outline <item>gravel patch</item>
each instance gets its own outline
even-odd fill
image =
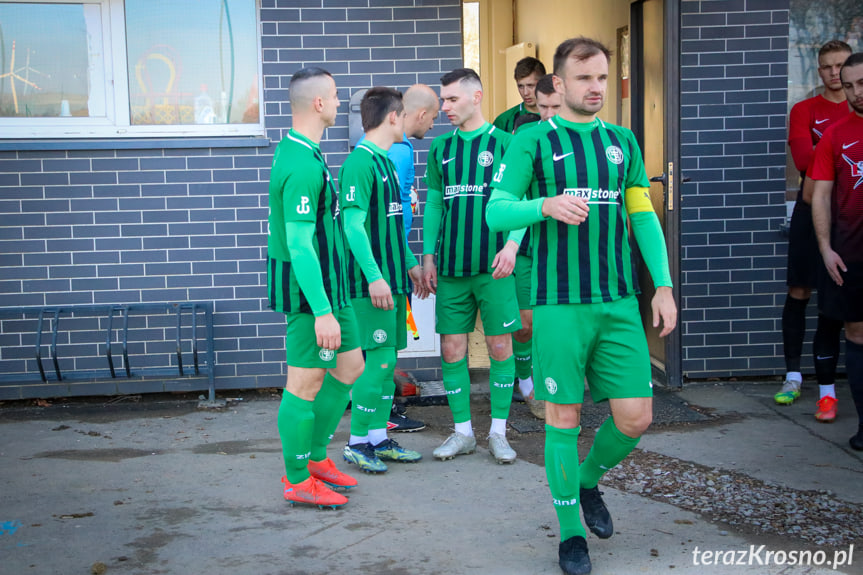
[[[731,526],[747,527],[765,533],[798,538],[817,545],[844,546],[863,540],[863,510],[860,506],[841,500],[830,491],[798,490],[767,483],[738,472],[709,467],[650,452],[635,450],[626,460],[605,475],[601,484],[677,506]]]

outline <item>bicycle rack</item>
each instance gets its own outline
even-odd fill
[[[37,313],[34,356],[42,383],[50,383],[43,364],[42,347],[45,316],[51,316],[51,341],[49,351],[56,381],[65,381],[76,379],[74,371],[71,375],[64,375],[61,371],[57,348],[62,314],[76,314],[96,316],[107,315],[107,325],[105,343],[105,356],[111,380],[119,379],[114,361],[112,336],[114,331],[114,317],[118,314],[122,316],[121,340],[123,364],[126,378],[133,378],[133,373],[129,360],[128,337],[130,312],[174,312],[176,316],[176,343],[177,373],[180,378],[191,377],[184,366],[182,329],[184,310],[191,314],[191,368],[194,376],[199,376],[204,372],[208,378],[209,402],[215,402],[215,367],[213,341],[212,303],[208,302],[183,302],[178,303],[104,305],[43,306],[39,307],[0,308],[0,317],[15,317]],[[199,361],[198,340],[198,315],[204,312],[207,345],[203,367]],[[157,375],[167,375],[164,370],[159,369]],[[92,379],[91,375],[82,378]]]

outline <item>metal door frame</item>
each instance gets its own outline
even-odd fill
[[[682,324],[680,254],[680,187],[682,179],[679,169],[680,159],[680,0],[664,0],[663,12],[664,62],[664,149],[666,182],[665,186],[665,237],[669,253],[669,267],[674,289],[674,296],[678,311],[678,321],[676,329],[665,338],[665,374],[654,368],[654,376],[670,387],[682,387]],[[644,144],[643,17],[643,0],[639,0],[630,4],[631,63],[632,74],[631,85],[631,123],[639,145],[643,148]]]

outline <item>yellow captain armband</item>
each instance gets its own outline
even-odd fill
[[[625,203],[627,214],[632,214],[642,212],[653,212],[654,208],[650,197],[649,188],[639,187],[633,187],[625,189]]]

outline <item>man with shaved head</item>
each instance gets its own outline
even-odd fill
[[[292,116],[292,127],[276,148],[272,165],[269,192],[269,227],[267,269],[269,308],[286,314],[287,381],[278,413],[278,426],[285,464],[284,496],[291,504],[302,503],[334,508],[346,504],[348,499],[330,488],[347,489],[356,485],[356,480],[338,470],[325,451],[347,405],[351,386],[363,371],[364,365],[354,311],[348,295],[347,254],[334,183],[319,146],[324,130],[335,123],[339,102],[335,81],[327,71],[319,68],[303,68],[293,75],[289,85]]]
[[[403,98],[405,116],[404,123],[404,134],[402,141],[394,143],[389,149],[387,154],[395,166],[401,191],[400,196],[403,210],[405,235],[409,237],[413,219],[413,205],[416,201],[414,150],[409,138],[423,139],[426,133],[431,129],[438,114],[440,105],[438,95],[426,84],[415,84],[406,91]],[[425,428],[425,423],[405,416],[404,407],[394,402],[388,424],[388,430],[398,432],[410,432],[419,431]],[[410,311],[410,294],[408,294],[408,307]]]

